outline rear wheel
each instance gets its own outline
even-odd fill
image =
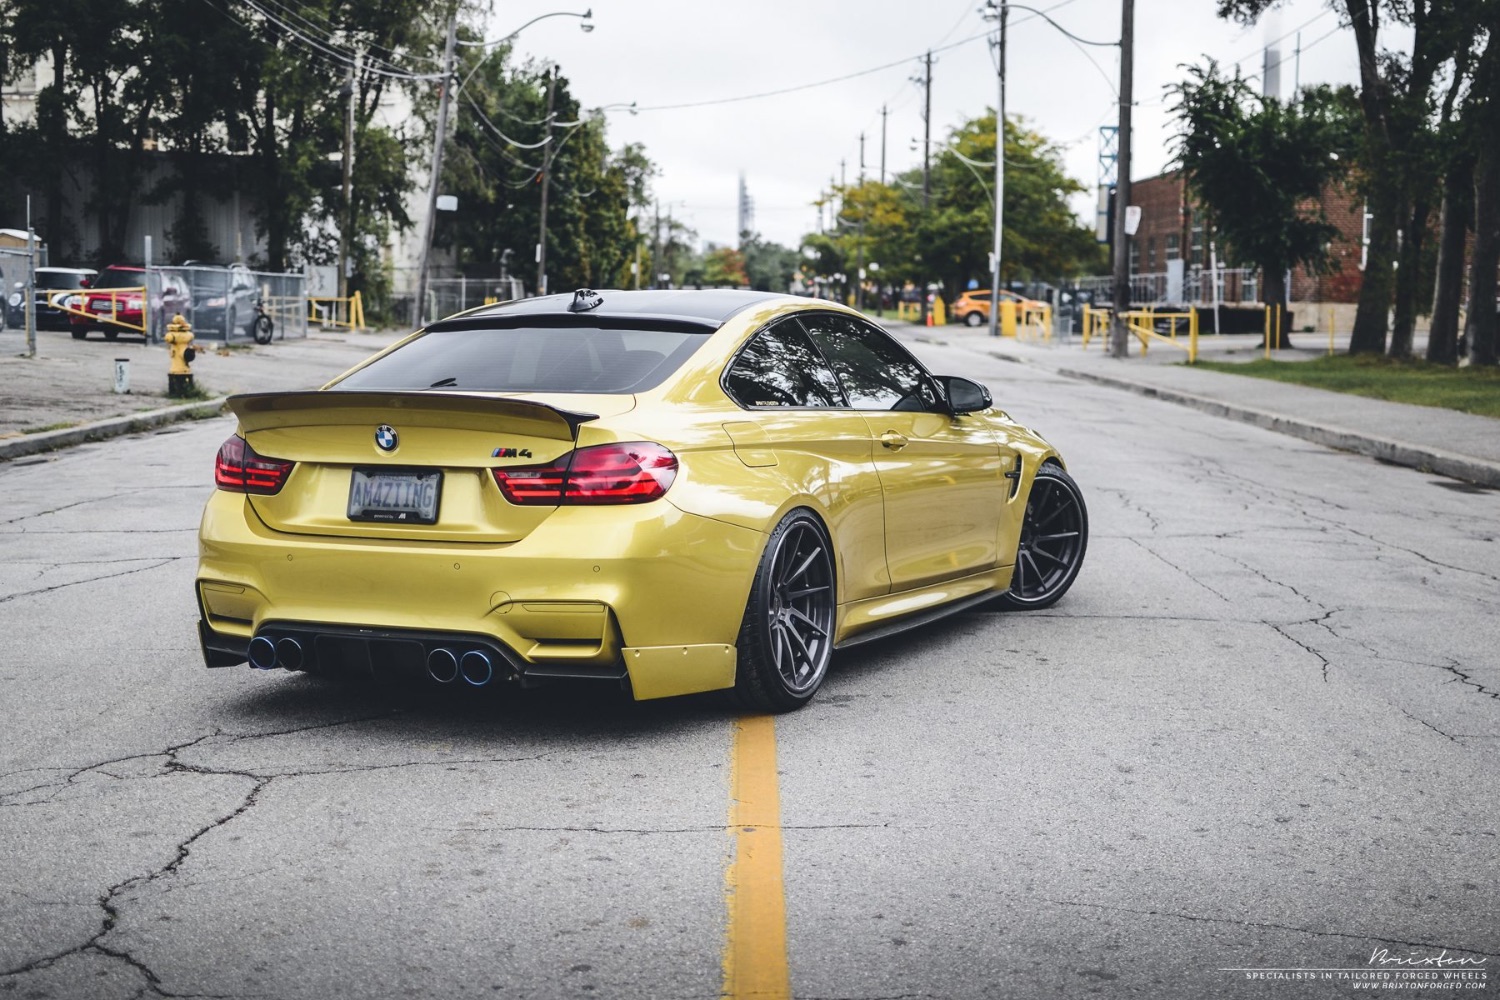
[[[1080,570],[1086,549],[1088,530],[1087,511],[1081,492],[1072,477],[1058,465],[1049,462],[1038,470],[1031,486],[1015,560],[1015,568],[1010,589],[999,600],[1004,607],[1020,610],[1040,609],[1051,606],[1067,592]]]
[[[113,341],[117,339],[119,335],[119,329],[106,328],[102,331],[106,340]]]
[[[260,313],[252,323],[251,331],[256,342],[263,345],[271,343],[273,331],[273,322],[268,314]]]
[[[738,641],[739,662],[735,690],[740,703],[751,710],[782,712],[798,709],[810,701],[824,680],[831,656],[836,602],[833,552],[820,520],[806,509],[789,513],[771,533],[752,587]]]
[[[86,339],[89,330],[85,327],[75,327],[70,330],[72,338],[76,340],[82,340]]]
[[[975,327],[979,326],[985,321],[985,317],[981,314],[977,312],[970,312],[964,318],[964,322],[971,327]]]

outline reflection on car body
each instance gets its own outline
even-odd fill
[[[1084,500],[1053,447],[994,407],[984,386],[960,377],[934,377],[901,345],[852,309],[806,299],[738,291],[606,292],[508,302],[433,324],[316,391],[232,397],[239,428],[221,449],[200,532],[200,634],[206,663],[389,677],[411,675],[458,686],[589,678],[626,684],[638,700],[732,687],[748,706],[782,712],[805,704],[822,685],[832,652],[992,600],[1019,609],[1047,607],[1070,589],[1087,547]]]

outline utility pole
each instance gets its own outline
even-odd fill
[[[932,54],[930,50],[924,56],[925,73],[924,78],[924,112],[923,177],[923,218],[925,222],[930,211],[930,158]],[[925,326],[928,320],[926,263],[924,259],[919,273],[923,275],[920,282],[919,297],[921,306],[920,317],[921,324]]]
[[[884,104],[881,110],[881,146],[880,169],[880,181],[883,186],[886,180],[886,141],[888,109]]]
[[[1113,265],[1113,320],[1110,343],[1111,357],[1126,358],[1128,351],[1128,331],[1124,313],[1129,310],[1131,293],[1129,239],[1126,230],[1126,216],[1131,197],[1131,122],[1132,100],[1133,26],[1134,0],[1122,0],[1121,62],[1120,77],[1118,149],[1115,211],[1113,223],[1114,258]]]
[[[859,216],[856,240],[857,257],[856,264],[856,308],[863,310],[865,273],[864,247],[863,242],[867,204],[863,190],[865,178],[865,134],[861,131],[859,139],[858,183],[861,189],[861,198],[858,205]]]
[[[354,66],[350,69],[341,93],[347,103],[342,154],[342,189],[344,213],[340,230],[337,293],[340,299],[347,299],[349,295],[348,286],[349,259],[354,215],[352,203],[352,153],[356,106],[355,93],[362,52],[356,49]]]
[[[424,237],[419,269],[416,315],[418,325],[424,322],[426,313],[430,262],[437,212],[437,202],[454,70],[457,18],[456,3],[448,23],[444,54],[440,99],[432,159],[426,222],[424,228]]]
[[[1006,79],[1006,33],[1008,6],[1005,0],[1000,0],[997,15],[998,21],[996,38],[998,90],[996,123],[994,218],[993,248],[991,257],[992,283],[989,316],[989,335],[999,336],[999,318],[1001,298],[1001,267],[1005,179],[1004,166],[1005,87]]]
[[[654,228],[655,234],[653,258],[653,274],[651,284],[651,288],[659,288],[660,275],[663,264],[661,233],[661,222],[660,205],[659,198],[654,201]]]
[[[558,67],[555,63],[551,66],[548,81],[548,91],[546,121],[547,133],[547,142],[543,149],[542,186],[540,208],[539,238],[537,246],[537,295],[544,295],[548,293],[546,270],[547,221],[551,163],[553,158],[551,139],[554,114],[555,88]]]

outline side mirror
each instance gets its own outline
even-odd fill
[[[940,376],[936,379],[943,387],[948,404],[949,412],[956,416],[989,409],[993,403],[991,393],[984,385],[966,378],[955,376]]]

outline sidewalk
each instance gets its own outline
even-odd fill
[[[1490,487],[1500,488],[1500,420],[1455,411],[1379,400],[1254,377],[1243,377],[1186,366],[1186,352],[1164,344],[1153,344],[1144,359],[1134,338],[1127,359],[1112,359],[1098,338],[1084,350],[1079,336],[1058,337],[1048,343],[989,337],[987,327],[971,328],[954,325],[928,329],[901,323],[886,323],[888,328],[904,336],[961,346],[1012,361],[1035,364],[1062,375],[1151,396],[1308,440],[1322,445]],[[1259,334],[1199,337],[1199,360],[1247,361],[1262,357]],[[1327,354],[1328,334],[1292,334],[1298,348],[1275,353],[1284,360],[1309,359]],[[1336,351],[1347,347],[1347,334],[1335,339]]]
[[[267,346],[237,344],[221,354],[212,340],[202,344],[192,367],[197,385],[209,398],[185,404],[166,395],[168,354],[164,345],[145,345],[138,337],[107,342],[95,334],[85,341],[74,341],[68,332],[38,331],[36,358],[26,358],[24,335],[15,330],[0,331],[0,461],[121,434],[136,432],[176,420],[218,413],[224,397],[236,393],[317,387],[405,334],[400,330],[363,333],[313,331],[306,339],[278,340]],[[129,359],[129,394],[117,394],[113,391],[116,359]]]

